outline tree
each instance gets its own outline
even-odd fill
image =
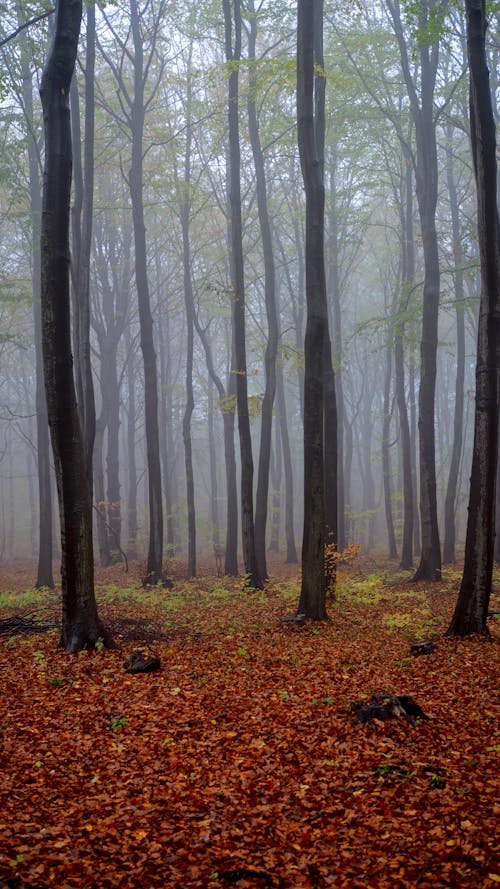
[[[302,559],[302,580],[298,611],[311,619],[326,619],[324,554],[325,542],[324,425],[324,369],[325,343],[329,341],[328,332],[324,254],[324,181],[323,170],[325,73],[323,67],[316,63],[322,40],[323,21],[321,0],[299,0],[297,30],[297,118],[299,151],[306,199],[305,255],[307,316],[304,355],[305,360],[304,379],[304,521]]]
[[[158,414],[158,390],[157,367],[150,294],[144,204],[144,154],[143,139],[146,113],[156,95],[161,71],[146,97],[146,92],[164,7],[162,2],[155,11],[153,26],[146,42],[143,34],[145,9],[141,9],[137,0],[130,0],[130,20],[133,48],[133,54],[113,28],[107,15],[106,20],[119,44],[122,55],[121,62],[115,64],[100,42],[100,51],[112,69],[120,89],[120,101],[124,124],[131,131],[131,158],[128,182],[131,198],[135,253],[135,272],[139,314],[141,347],[144,369],[144,398],[149,504],[149,542],[145,582],[149,584],[168,583],[163,572],[163,514]],[[129,89],[124,79],[123,62],[124,57],[132,64],[133,90]]]
[[[58,491],[61,531],[62,619],[61,645],[69,652],[75,652],[85,647],[94,647],[100,637],[112,644],[99,619],[94,591],[91,495],[87,480],[82,436],[76,401],[71,348],[69,283],[70,279],[69,222],[72,157],[69,100],[70,85],[75,65],[82,12],[82,0],[60,0],[57,4],[54,39],[42,76],[40,91],[44,117],[45,147],[41,236],[41,294],[44,371],[48,417],[51,434]]]
[[[457,360],[454,416],[453,427],[454,431],[449,473],[444,506],[444,527],[443,560],[446,564],[455,562],[455,549],[456,527],[455,513],[462,446],[464,409],[465,349],[464,286],[463,264],[464,260],[460,232],[459,204],[453,163],[452,126],[447,126],[446,159],[447,179],[450,202],[453,256],[455,269],[454,276],[455,281]]]
[[[245,329],[245,296],[241,204],[239,125],[238,112],[239,100],[239,63],[241,59],[241,17],[240,0],[233,0],[233,17],[230,0],[223,0],[226,58],[229,66],[228,85],[229,165],[229,199],[231,230],[231,271],[233,291],[233,335],[235,360],[236,396],[241,465],[241,502],[243,559],[249,586],[262,589],[264,578],[260,577],[256,557],[253,506],[253,460],[249,418]],[[232,39],[234,15],[234,46]]]
[[[278,325],[275,290],[275,265],[268,205],[264,155],[261,143],[256,102],[257,83],[256,60],[257,18],[255,11],[254,0],[250,0],[249,5],[250,20],[248,57],[249,61],[249,89],[247,106],[248,110],[249,133],[255,169],[258,212],[263,254],[265,299],[268,333],[265,355],[265,389],[262,403],[261,432],[256,497],[255,520],[255,537],[256,557],[259,577],[263,579],[267,578],[266,551],[266,525],[267,521],[273,408],[276,390],[276,360],[278,340]]]
[[[86,54],[85,77],[84,148],[83,165],[80,152],[81,131],[78,89],[76,77],[72,79],[70,100],[73,132],[74,156],[74,202],[72,220],[73,249],[72,254],[72,273],[74,293],[74,330],[73,345],[75,357],[75,372],[78,408],[83,437],[87,475],[92,493],[92,464],[96,425],[96,413],[91,361],[90,330],[90,267],[92,242],[95,110],[94,93],[95,71],[95,2],[91,0],[86,6]]]
[[[454,613],[446,636],[462,636],[476,633],[487,634],[487,615],[491,591],[495,529],[495,496],[498,450],[498,379],[500,364],[500,249],[499,238],[500,232],[497,199],[496,139],[486,51],[486,37],[487,23],[484,0],[465,0],[467,23],[467,47],[470,75],[470,113],[471,141],[477,192],[478,235],[481,271],[481,290],[476,371],[475,425],[464,568],[460,590]]]
[[[36,368],[36,411],[39,512],[38,528],[39,532],[38,563],[36,587],[54,587],[52,564],[53,547],[52,534],[52,515],[53,509],[51,492],[49,435],[46,400],[43,376],[40,289],[41,282],[40,231],[42,201],[40,181],[40,159],[39,148],[35,133],[33,105],[33,85],[28,57],[27,36],[23,33],[20,42],[24,111],[29,132],[28,151],[30,200],[32,220],[32,275]],[[19,27],[21,27],[21,10],[18,2],[17,13]]]
[[[420,82],[419,87],[414,76],[403,29],[399,0],[386,0],[399,48],[403,75],[407,89],[416,138],[415,179],[424,257],[423,317],[422,324],[419,402],[420,509],[421,517],[421,559],[413,579],[437,580],[441,575],[441,559],[437,511],[435,449],[435,395],[440,276],[436,222],[436,208],[438,196],[438,177],[436,125],[433,102],[439,55],[439,36],[437,28],[442,17],[445,4],[435,0],[428,3],[420,0],[417,6]]]

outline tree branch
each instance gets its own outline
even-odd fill
[[[43,20],[52,14],[56,10],[52,7],[51,9],[27,21],[22,24],[14,31],[9,35],[1,40],[0,41],[0,48],[1,48],[15,38],[20,33],[25,29]]]

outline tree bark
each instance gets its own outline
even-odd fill
[[[392,377],[392,337],[388,337],[389,341],[387,344],[383,407],[382,442],[382,458],[385,514],[389,546],[389,559],[397,559],[397,551],[392,502],[392,482],[390,452],[390,431],[392,412],[391,385]]]
[[[401,441],[401,453],[403,484],[403,523],[400,568],[409,571],[413,566],[414,496],[411,438],[405,381],[404,342],[405,318],[409,302],[411,289],[414,285],[414,250],[412,169],[408,163],[404,185],[404,197],[401,212],[402,259],[401,292],[398,308],[398,314],[395,325],[394,353],[395,369],[395,384]]]
[[[295,564],[298,560],[295,538],[294,519],[294,486],[293,471],[287,415],[283,366],[279,364],[277,370],[277,389],[276,398],[283,454],[283,462],[285,481],[285,517],[286,563]]]
[[[228,92],[229,156],[230,180],[229,202],[231,225],[231,273],[233,289],[232,311],[236,385],[236,399],[238,415],[238,429],[240,442],[242,543],[243,556],[248,585],[253,588],[262,588],[264,580],[259,574],[256,556],[253,504],[253,462],[248,403],[248,395],[245,326],[245,296],[241,209],[239,119],[238,115],[239,93],[239,63],[241,59],[241,19],[240,0],[233,0],[234,30],[234,47],[232,43],[233,26],[230,0],[223,0],[225,27],[226,58],[229,64]]]
[[[446,635],[457,636],[488,633],[487,623],[488,607],[491,593],[495,528],[495,493],[498,453],[498,383],[500,363],[500,324],[499,223],[497,201],[496,138],[485,43],[487,23],[484,0],[465,0],[467,23],[467,46],[470,75],[470,110],[471,140],[477,191],[478,234],[481,270],[481,289],[476,372],[475,425],[464,568],[460,590],[454,613]]]
[[[265,300],[268,332],[265,354],[265,387],[262,405],[261,430],[256,497],[255,520],[255,550],[258,576],[263,580],[267,579],[266,549],[266,529],[268,509],[269,479],[273,410],[276,388],[276,360],[278,340],[278,323],[275,290],[275,266],[270,222],[269,217],[264,157],[261,144],[256,105],[257,80],[255,51],[257,35],[257,19],[255,13],[254,0],[250,0],[249,8],[250,14],[248,58],[249,62],[248,113],[249,133],[255,169],[258,212],[263,255]]]
[[[465,352],[464,288],[463,267],[464,258],[461,244],[459,210],[453,166],[452,140],[453,128],[448,126],[446,153],[448,190],[449,192],[454,265],[456,330],[457,344],[455,400],[453,430],[453,440],[444,510],[444,528],[443,559],[444,563],[455,563],[456,518],[455,513],[459,473],[462,450],[464,406]]]
[[[24,31],[20,39],[22,85],[24,108],[28,129],[28,149],[30,204],[32,224],[32,277],[34,328],[36,391],[35,399],[36,407],[38,496],[38,561],[35,588],[54,587],[52,564],[53,549],[52,530],[52,504],[50,470],[50,449],[46,399],[45,395],[42,344],[40,291],[41,275],[40,244],[40,232],[42,209],[42,199],[40,181],[40,156],[35,138],[33,104],[33,85],[27,50],[27,39]],[[17,8],[18,22],[21,26],[21,7],[18,1]]]
[[[194,481],[192,450],[191,422],[194,406],[193,369],[194,333],[194,316],[195,312],[191,271],[190,220],[191,208],[191,159],[192,125],[191,117],[192,93],[191,77],[189,72],[191,59],[190,51],[186,89],[186,122],[185,126],[186,138],[184,161],[184,179],[181,188],[180,208],[183,252],[183,285],[186,314],[187,338],[186,361],[186,402],[183,420],[183,436],[186,477],[186,492],[188,531],[188,578],[196,577],[196,527]]]
[[[146,574],[144,581],[149,584],[168,583],[163,571],[163,514],[161,472],[159,446],[157,365],[153,334],[153,322],[151,309],[147,265],[146,231],[144,216],[143,187],[143,138],[145,114],[144,87],[145,81],[143,39],[141,31],[139,7],[137,0],[130,0],[131,24],[134,47],[133,74],[134,78],[134,95],[130,110],[132,137],[132,154],[129,180],[132,208],[135,249],[135,268],[144,374],[144,397],[147,462],[148,469],[149,539]]]
[[[94,179],[94,143],[95,121],[94,86],[95,72],[95,2],[87,2],[86,7],[87,11],[85,83],[84,150],[82,166],[80,154],[80,128],[78,90],[76,79],[72,79],[71,94],[72,116],[74,133],[73,142],[77,147],[75,155],[75,200],[72,223],[73,242],[72,273],[75,297],[74,302],[74,328],[75,374],[78,409],[82,431],[87,474],[91,493],[93,452],[96,428],[96,415],[91,360],[90,337],[90,265],[92,242],[93,199]]]
[[[416,154],[415,175],[424,260],[423,313],[422,324],[418,426],[419,432],[421,546],[420,562],[413,579],[439,580],[441,576],[441,558],[437,511],[435,449],[435,397],[440,281],[438,246],[436,227],[436,208],[438,193],[438,177],[436,127],[433,107],[435,83],[439,54],[439,37],[435,37],[432,46],[424,33],[419,42],[420,82],[419,95],[412,72],[401,20],[399,0],[387,0],[399,48],[403,73],[407,89],[416,138]],[[429,19],[435,7],[435,0],[428,5],[424,0],[419,0],[419,24],[422,29],[429,25]]]
[[[324,208],[323,145],[324,133],[321,103],[324,99],[324,71],[315,65],[316,32],[322,25],[322,4],[316,0],[299,0],[297,31],[297,118],[299,151],[306,198],[306,246],[305,250],[307,315],[305,340],[304,401],[304,523],[302,557],[302,579],[298,611],[311,619],[326,619],[324,550],[325,544],[324,426],[324,357],[328,334],[324,256]]]
[[[98,617],[94,590],[91,498],[87,479],[82,436],[78,415],[73,374],[70,324],[69,225],[72,160],[69,91],[75,64],[82,13],[82,0],[58,0],[54,39],[42,77],[40,92],[44,116],[45,140],[45,156],[41,240],[41,283],[42,327],[45,385],[59,500],[61,532],[62,619],[61,644],[69,653],[95,645],[100,637],[111,643]]]

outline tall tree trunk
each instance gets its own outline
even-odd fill
[[[137,559],[137,534],[138,530],[137,507],[137,481],[135,436],[136,418],[136,399],[135,384],[136,380],[135,367],[135,354],[132,349],[130,330],[125,328],[125,343],[127,355],[126,375],[128,396],[126,437],[127,441],[127,463],[128,485],[127,508],[127,552],[130,559]]]
[[[399,0],[387,0],[399,48],[403,73],[407,89],[416,138],[416,157],[415,174],[424,259],[423,314],[422,324],[418,428],[419,432],[421,547],[420,562],[413,579],[439,580],[441,576],[441,558],[437,511],[435,451],[435,396],[440,276],[436,221],[436,208],[438,193],[438,177],[436,127],[434,116],[434,93],[439,54],[439,37],[434,35],[432,46],[425,29],[429,27],[437,0],[419,0],[418,13],[422,35],[419,42],[420,88],[418,93],[409,58],[401,20]]]
[[[240,0],[233,0],[234,30],[234,47],[232,43],[233,26],[230,0],[223,0],[225,31],[226,59],[230,65],[228,79],[228,108],[230,187],[229,200],[231,224],[231,272],[233,288],[233,304],[232,308],[234,349],[235,357],[236,395],[241,466],[241,505],[243,558],[249,587],[262,588],[264,579],[260,577],[256,558],[253,504],[253,461],[248,402],[245,324],[245,297],[241,205],[239,125],[238,107],[239,103],[239,64],[241,57],[241,19]]]
[[[167,545],[168,556],[173,557],[176,551],[177,537],[176,517],[174,511],[174,505],[177,501],[175,484],[173,484],[175,475],[175,460],[172,428],[173,424],[172,395],[173,384],[172,379],[172,357],[167,347],[167,343],[171,342],[170,327],[170,312],[167,300],[163,309],[161,322],[158,328],[158,333],[160,357],[160,390],[162,394],[160,399],[159,408],[160,429],[159,433],[160,445],[160,452],[166,511]]]
[[[188,577],[192,578],[196,576],[196,532],[194,478],[192,452],[191,421],[194,407],[193,372],[194,331],[194,316],[195,312],[191,271],[190,220],[191,206],[191,155],[192,133],[191,110],[192,102],[192,86],[190,72],[191,50],[188,61],[188,69],[186,91],[186,140],[184,162],[184,180],[181,188],[182,192],[180,206],[183,253],[183,284],[186,315],[187,338],[186,361],[186,402],[183,420],[183,435],[185,462],[188,530]]]
[[[92,459],[95,435],[96,416],[91,361],[90,336],[90,262],[92,242],[93,195],[94,183],[94,142],[95,120],[94,86],[95,68],[95,3],[89,1],[86,5],[87,15],[85,84],[84,148],[83,168],[80,155],[79,108],[77,82],[73,77],[71,89],[73,140],[77,147],[75,155],[75,203],[73,215],[73,279],[75,294],[74,306],[75,332],[73,347],[75,351],[75,373],[78,409],[82,431],[87,475],[92,493]]]
[[[455,305],[457,336],[456,376],[455,389],[455,401],[453,431],[453,440],[447,488],[445,497],[443,559],[445,563],[453,563],[455,559],[455,550],[456,518],[455,514],[458,480],[462,450],[464,406],[465,356],[465,330],[464,307],[463,253],[461,244],[459,210],[454,174],[452,145],[453,127],[447,127],[446,158],[447,162],[447,177],[452,227],[453,255],[454,259]]]
[[[214,386],[213,382],[210,378],[208,381],[207,416],[209,455],[210,483],[210,497],[209,510],[211,529],[213,550],[217,563],[222,555],[222,550],[220,538],[220,526],[217,463],[214,421]]]
[[[332,329],[333,349],[335,368],[335,383],[337,434],[337,498],[338,502],[337,517],[337,548],[341,553],[346,545],[345,509],[344,462],[344,430],[343,426],[344,408],[344,402],[342,372],[342,325],[340,284],[339,273],[339,247],[338,224],[336,208],[336,183],[335,179],[336,161],[336,146],[334,146],[330,166],[330,177],[331,207],[329,216],[328,259],[328,293],[331,299],[333,325]]]
[[[446,635],[488,634],[487,623],[488,608],[492,585],[493,554],[495,530],[495,491],[498,455],[498,383],[500,364],[500,314],[499,295],[500,277],[499,224],[497,198],[496,138],[485,43],[487,23],[484,0],[466,0],[467,32],[467,45],[470,75],[470,111],[471,141],[477,190],[478,234],[481,270],[481,291],[476,372],[475,425],[464,568],[458,601]]]
[[[306,247],[305,251],[307,316],[305,342],[304,403],[304,526],[302,556],[302,579],[298,611],[311,619],[326,619],[324,550],[325,546],[324,434],[324,359],[328,333],[324,255],[324,184],[323,177],[324,117],[324,70],[314,64],[317,60],[318,32],[322,33],[322,3],[318,0],[299,0],[297,32],[297,118],[299,151],[306,198]]]
[[[268,335],[265,353],[265,389],[262,405],[261,430],[256,497],[255,520],[255,545],[258,576],[264,581],[267,577],[266,550],[266,526],[267,522],[273,409],[276,387],[276,360],[278,340],[278,323],[275,292],[275,268],[270,221],[269,217],[264,157],[261,145],[256,105],[257,80],[255,51],[257,35],[257,19],[255,13],[254,0],[250,0],[249,10],[250,14],[248,55],[249,61],[248,115],[250,139],[255,167],[257,200],[264,266],[264,285]]]
[[[35,355],[36,392],[35,399],[36,409],[38,492],[38,561],[35,587],[54,587],[52,564],[53,547],[52,536],[52,504],[50,470],[49,428],[43,374],[40,290],[41,267],[40,262],[40,231],[42,208],[42,199],[40,183],[40,156],[35,139],[33,105],[33,84],[28,55],[26,31],[22,31],[20,37],[22,88],[24,110],[29,131],[28,144],[30,203],[32,226],[32,277]],[[22,21],[22,10],[19,1],[17,7],[18,24]]]
[[[391,385],[392,377],[392,337],[389,337],[386,354],[386,363],[384,387],[382,435],[382,458],[385,514],[388,537],[390,559],[397,559],[397,550],[394,523],[392,500],[392,480],[390,454],[390,431],[392,412]],[[394,314],[394,300],[391,314]]]
[[[293,471],[287,415],[283,367],[279,362],[277,369],[277,393],[276,393],[278,416],[282,445],[285,482],[285,515],[286,563],[293,564],[297,563],[298,559],[295,540],[294,517],[294,488]]]
[[[159,446],[157,365],[153,334],[153,320],[151,310],[147,265],[146,231],[144,216],[143,185],[143,138],[145,115],[144,88],[145,80],[143,47],[138,0],[130,0],[131,24],[134,47],[134,96],[131,107],[132,153],[129,181],[132,205],[135,251],[135,271],[138,300],[142,355],[144,367],[144,397],[147,464],[148,468],[149,540],[145,582],[149,584],[167,583],[163,570],[163,514],[161,472]]]
[[[69,105],[69,90],[75,64],[82,11],[82,0],[58,0],[54,39],[43,73],[40,90],[44,117],[45,139],[45,156],[41,240],[41,277],[42,331],[45,384],[59,499],[61,530],[62,620],[61,643],[68,652],[75,652],[85,647],[94,647],[100,637],[110,642],[98,617],[94,589],[91,497],[86,472],[85,458],[76,400],[71,349],[69,276],[69,224],[72,159]]]
[[[404,187],[405,200],[401,212],[402,258],[401,291],[395,328],[394,350],[395,370],[395,386],[400,428],[403,489],[403,524],[400,569],[409,570],[413,567],[414,495],[411,438],[405,381],[404,342],[405,318],[412,289],[414,285],[414,264],[415,250],[414,246],[412,168],[408,163]]]

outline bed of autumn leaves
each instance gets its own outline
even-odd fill
[[[240,581],[203,574],[199,580],[185,583],[181,563],[170,566],[176,578],[173,590],[145,591],[139,586],[140,565],[125,574],[119,568],[98,575],[100,613],[113,628],[121,648],[67,655],[57,648],[57,628],[34,635],[12,634],[1,638],[2,691],[0,707],[0,886],[39,889],[47,887],[169,887],[305,889],[368,887],[372,889],[493,887],[500,882],[498,768],[500,741],[498,681],[499,618],[490,618],[491,640],[454,641],[442,638],[454,605],[459,574],[447,572],[441,584],[412,584],[392,566],[378,571],[360,564],[339,575],[337,602],[331,604],[329,623],[298,625],[281,619],[293,613],[298,593],[297,570],[273,565],[272,580],[264,593],[245,592]],[[2,565],[0,618],[30,613],[45,623],[59,620],[57,592],[24,592],[32,572]],[[412,727],[400,719],[359,724],[351,704],[368,700],[374,691],[412,695],[431,719]],[[127,675],[122,662],[138,647],[161,657],[161,672]],[[412,642],[434,639],[435,651],[427,656],[411,657]]]

